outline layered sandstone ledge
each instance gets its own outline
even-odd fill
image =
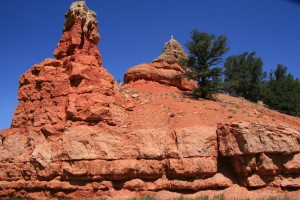
[[[219,151],[222,156],[228,156],[235,172],[239,175],[240,182],[243,186],[255,188],[264,187],[268,185],[285,188],[299,188],[300,172],[300,145],[299,130],[294,129],[280,125],[276,126],[257,124],[255,123],[241,122],[224,125],[220,125],[217,130],[219,146]]]
[[[36,199],[45,198],[73,198],[102,196],[102,195],[114,197],[115,191],[148,192],[157,192],[165,190],[178,192],[191,191],[196,192],[206,189],[224,189],[229,188],[236,184],[250,188],[274,187],[281,188],[300,188],[300,170],[299,149],[300,131],[283,126],[265,125],[257,123],[240,122],[218,126],[217,132],[200,126],[175,129],[172,131],[168,130],[142,129],[129,132],[120,129],[106,127],[85,125],[77,125],[65,129],[62,134],[46,135],[35,129],[14,129],[1,131],[0,182],[1,191],[0,196],[5,197],[19,196]],[[241,180],[236,180],[236,173]],[[232,165],[234,172],[230,171]]]

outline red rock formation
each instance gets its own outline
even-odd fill
[[[166,43],[162,54],[151,63],[146,63],[132,67],[125,74],[124,78],[124,82],[127,83],[134,81],[141,80],[154,81],[159,83],[177,87],[182,90],[190,90],[197,87],[195,82],[184,77],[184,73],[187,72],[185,68],[179,64],[181,59],[187,58],[187,56],[183,48],[172,36],[171,40]]]
[[[218,138],[219,150],[222,156],[229,156],[233,167],[236,173],[239,174],[241,184],[247,187],[263,187],[270,185],[286,188],[287,187],[297,187],[296,185],[300,186],[297,182],[299,178],[300,166],[300,131],[295,129],[280,125],[267,125],[245,122],[239,122],[230,124],[220,125],[217,130]]]
[[[20,102],[16,109],[12,122],[11,129],[0,132],[1,143],[0,166],[1,171],[0,176],[1,197],[21,196],[35,199],[55,197],[62,198],[68,197],[95,196],[103,194],[109,194],[113,189],[122,188],[135,191],[144,189],[154,191],[173,188],[178,190],[185,189],[197,190],[209,187],[229,187],[232,183],[228,178],[217,174],[217,157],[216,134],[213,130],[204,136],[199,137],[198,132],[203,131],[202,127],[176,129],[173,134],[168,129],[142,128],[123,129],[124,125],[129,124],[128,114],[134,107],[123,100],[111,75],[101,66],[101,57],[97,47],[99,36],[97,32],[98,28],[94,13],[87,8],[84,2],[74,2],[66,15],[66,20],[63,35],[54,53],[57,59],[47,59],[41,63],[33,66],[30,70],[21,76],[18,98]],[[184,71],[178,64],[169,64],[178,71]],[[73,181],[84,181],[89,184],[84,186]],[[174,181],[171,179],[188,179],[195,181]],[[225,180],[220,184],[213,183],[215,179]],[[30,192],[41,191],[41,187],[45,191],[53,192]],[[157,64],[158,68],[166,68]]]
[[[97,33],[98,27],[92,11],[88,10],[84,2],[75,2],[67,13],[64,34],[55,52],[57,59],[47,59],[33,67],[21,76],[18,98],[20,102],[16,109],[10,129],[0,131],[0,199],[9,199],[16,196],[30,199],[79,198],[97,197],[102,195],[117,199],[126,199],[143,195],[151,195],[163,198],[179,197],[185,193],[195,193],[194,198],[202,195],[201,191],[207,188],[209,194],[214,195],[220,191],[230,195],[244,193],[246,189],[236,185],[241,184],[247,187],[262,187],[272,184],[278,188],[300,188],[299,130],[282,126],[269,126],[261,124],[237,123],[219,126],[216,133],[216,123],[225,121],[223,114],[228,110],[222,110],[218,103],[204,100],[200,101],[191,98],[184,102],[188,96],[175,96],[187,94],[174,87],[169,87],[153,82],[147,82],[148,88],[143,86],[141,82],[134,82],[144,88],[118,88],[112,76],[102,67],[100,54],[96,46],[99,38]],[[165,53],[151,64],[157,69],[183,72],[184,68],[170,61],[170,55],[182,55],[174,52],[170,54]],[[235,174],[227,164],[231,162],[241,182],[235,180]],[[293,118],[291,125],[300,122]],[[213,113],[205,112],[212,108]],[[296,192],[289,194],[300,195]],[[276,191],[277,195],[282,193]]]
[[[58,59],[62,59],[68,56],[74,55],[78,55],[82,54],[85,55],[90,55],[96,57],[101,66],[102,61],[101,60],[101,56],[97,46],[100,39],[100,35],[98,29],[98,23],[96,19],[96,13],[90,10],[86,7],[85,2],[77,2],[71,5],[69,11],[65,14],[66,18],[63,31],[63,34],[54,52],[54,56]]]

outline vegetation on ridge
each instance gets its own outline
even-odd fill
[[[224,89],[230,94],[236,96],[240,96],[252,101],[257,101],[261,99],[262,95],[262,87],[263,81],[267,74],[262,70],[263,63],[261,58],[255,56],[255,52],[249,53],[245,51],[242,55],[230,56],[226,59],[224,66],[225,69],[224,74],[225,77],[224,82]]]
[[[213,93],[221,92],[228,93],[234,96],[238,96],[254,102],[262,101],[271,108],[290,115],[300,116],[300,83],[299,79],[295,79],[293,75],[287,73],[287,67],[279,63],[276,70],[271,72],[268,80],[266,80],[266,73],[263,69],[263,60],[253,52],[249,53],[245,52],[239,55],[231,55],[226,60],[223,68],[217,66],[223,62],[222,56],[229,50],[227,43],[227,38],[224,36],[217,36],[195,30],[191,31],[191,41],[187,42],[186,46],[189,52],[189,58],[181,62],[189,69],[186,75],[189,78],[195,80],[199,87],[193,91],[194,94],[203,98],[210,98]]]
[[[287,67],[278,63],[276,71],[270,73],[269,81],[265,84],[263,100],[265,104],[284,113],[293,115],[300,116],[300,83],[299,79],[294,79],[293,75],[287,73]]]

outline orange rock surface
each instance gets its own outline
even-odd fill
[[[131,68],[125,73],[124,78],[125,83],[133,82],[139,80],[144,80],[153,81],[170,86],[174,86],[180,89],[180,90],[189,91],[195,88],[197,88],[197,84],[192,80],[187,79],[185,76],[185,72],[187,72],[187,69],[179,64],[182,59],[186,59],[187,56],[183,48],[173,37],[165,44],[164,49],[162,53],[158,58],[154,59],[152,63],[146,63],[135,66]]]
[[[17,197],[33,199],[89,198],[103,196],[113,199],[124,199],[149,195],[162,199],[181,197],[194,198],[206,195],[211,197],[222,194],[228,199],[244,197],[257,198],[272,196],[287,196],[300,198],[300,158],[299,154],[300,144],[300,119],[279,113],[257,104],[251,103],[241,98],[237,98],[222,94],[217,94],[214,101],[194,98],[189,91],[184,91],[175,84],[162,84],[158,81],[140,80],[132,81],[122,86],[117,85],[113,78],[103,67],[97,44],[100,39],[95,14],[87,8],[84,2],[74,2],[68,12],[63,35],[54,54],[57,59],[46,59],[42,63],[35,65],[21,77],[18,97],[19,103],[15,110],[11,128],[0,131],[0,199],[9,199]],[[158,69],[168,67],[162,60],[154,62]],[[171,68],[182,69],[179,65],[173,63]]]

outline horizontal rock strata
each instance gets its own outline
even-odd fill
[[[271,185],[279,187],[296,187],[300,174],[300,153],[300,132],[298,130],[280,125],[267,125],[245,122],[239,122],[230,124],[220,125],[217,130],[219,149],[220,155],[230,157],[231,164],[238,175],[239,175],[241,184],[247,187],[264,187],[268,185]],[[295,184],[291,183],[295,180]]]

